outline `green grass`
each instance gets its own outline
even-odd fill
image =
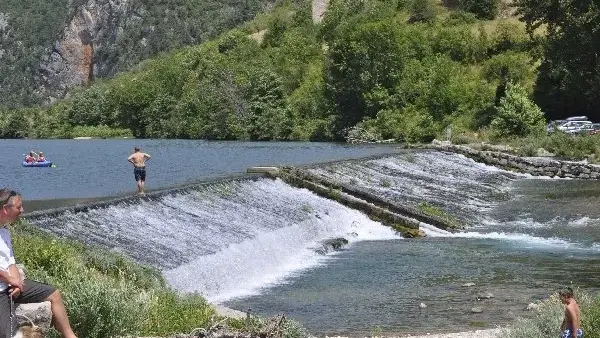
[[[60,239],[42,232],[24,220],[11,227],[17,261],[25,265],[29,278],[54,285],[62,292],[73,328],[80,337],[102,338],[127,335],[166,335],[176,333],[186,333],[197,327],[202,327],[216,314],[203,297],[195,295],[182,296],[167,286],[159,271],[150,267],[139,265],[120,255],[99,249],[87,248],[77,242]],[[53,330],[49,336],[58,336]]]
[[[434,206],[426,202],[422,202],[417,205],[417,207],[420,211],[428,215],[440,218],[444,220],[449,224],[451,228],[456,228],[454,229],[462,228],[460,223],[453,215],[449,214],[440,208]]]

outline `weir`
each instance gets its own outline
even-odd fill
[[[465,158],[433,151],[412,152],[347,161],[339,161],[299,168],[263,168],[255,170],[270,172],[270,178],[263,175],[246,176],[153,192],[144,197],[132,196],[88,204],[30,213],[25,217],[43,230],[65,238],[123,253],[138,262],[159,268],[172,286],[184,292],[199,292],[210,301],[219,303],[256,294],[269,285],[277,285],[298,272],[319,266],[337,254],[322,248],[333,240],[353,246],[360,242],[400,240],[404,237],[450,235],[455,228],[451,222],[439,216],[426,214],[419,209],[419,203],[424,202],[453,214],[468,213],[466,217],[457,219],[458,225],[473,219],[470,208],[481,208],[511,178],[509,174],[492,171]]]

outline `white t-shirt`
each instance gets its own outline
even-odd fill
[[[12,247],[12,242],[10,234],[6,226],[0,226],[0,270],[3,271],[8,272],[8,269],[11,264],[16,264]],[[0,282],[0,293],[8,288],[8,284],[4,282]]]

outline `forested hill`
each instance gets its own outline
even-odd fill
[[[127,70],[141,61],[157,54],[190,45],[198,44],[252,18],[258,13],[269,9],[276,0],[109,0],[2,0],[0,7],[0,105],[11,108],[22,106],[28,106],[47,101],[52,98],[62,98],[69,89],[86,84],[96,79],[110,77],[119,72]]]
[[[86,136],[107,137],[120,136],[244,140],[336,140],[345,137],[367,140],[427,141],[439,136],[451,125],[454,135],[478,133],[510,138],[545,132],[545,119],[585,113],[595,120],[600,106],[600,11],[593,0],[558,3],[552,0],[517,0],[508,4],[500,0],[332,0],[321,22],[313,23],[311,1],[281,1],[270,11],[209,41],[147,60],[109,80],[97,81],[48,107],[0,111],[0,137],[65,137]],[[127,57],[119,57],[126,64]]]

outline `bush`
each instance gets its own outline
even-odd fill
[[[111,127],[104,125],[99,125],[97,126],[76,126],[72,128],[71,135],[74,137],[82,137],[105,138],[130,137],[134,137],[132,133],[129,129],[121,128],[117,128]]]
[[[173,333],[187,333],[198,327],[204,327],[209,323],[212,316],[214,316],[214,311],[206,301],[205,299],[198,295],[194,294],[183,297],[170,290],[158,291],[148,295],[146,300],[148,308],[145,318],[139,318],[143,321],[141,330],[144,335],[159,335],[164,336]]]
[[[528,98],[527,93],[524,88],[517,84],[509,84],[506,90],[506,96],[502,98],[496,117],[492,121],[491,126],[498,136],[526,136],[530,134],[539,133],[543,132],[545,127],[545,119],[539,107],[532,101]]]
[[[519,149],[519,154],[527,156],[534,156],[539,148],[543,148],[561,158],[578,160],[586,158],[597,163],[600,159],[600,139],[595,135],[571,135],[561,132],[555,132],[551,134],[535,135],[525,138],[514,140],[509,140],[506,142],[512,144]]]
[[[473,13],[468,12],[460,10],[456,11],[453,11],[448,15],[444,21],[445,26],[446,25],[458,25],[473,24],[477,22],[477,16]]]
[[[50,278],[49,282],[58,287],[61,291],[68,310],[71,323],[78,335],[83,337],[98,338],[121,336],[128,334],[138,334],[140,326],[140,319],[145,315],[145,303],[131,283],[124,280],[116,281],[105,279],[93,271],[82,270],[71,275],[69,274],[58,277]]]
[[[507,81],[520,84],[527,87],[531,86],[533,84],[535,77],[535,70],[530,57],[527,53],[517,52],[508,52],[497,55],[495,55],[486,62],[483,67],[483,73],[487,81],[497,83],[503,81]]]
[[[429,142],[435,138],[436,131],[436,127],[433,122],[433,118],[425,111],[414,106],[410,106],[402,110],[383,110],[378,113],[376,120],[369,123],[376,126],[383,139],[389,139],[402,140],[408,142]],[[366,121],[365,126],[370,125]]]
[[[487,19],[491,20],[495,18],[498,13],[499,9],[499,0],[459,0],[459,8],[465,11],[473,13],[479,18],[483,19]]]
[[[414,0],[411,9],[411,15],[409,21],[410,23],[420,22],[431,23],[435,21],[436,17],[436,3],[431,0]]]
[[[564,315],[564,307],[560,302],[558,295],[554,294],[546,300],[541,303],[539,309],[533,318],[518,320],[507,328],[502,331],[502,338],[526,338],[530,337],[541,338],[554,338],[559,336],[561,322]],[[591,296],[583,292],[576,290],[575,297],[581,309],[581,325],[586,337],[596,337],[600,336],[600,298]]]

